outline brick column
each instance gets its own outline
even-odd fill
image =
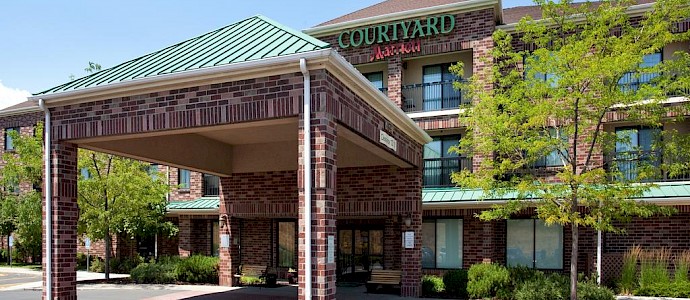
[[[180,215],[178,227],[179,229],[178,236],[179,234],[178,251],[180,257],[189,257],[192,253],[192,242],[191,244],[192,236],[192,223],[191,219],[189,215]]]
[[[395,56],[388,59],[388,89],[387,93],[390,100],[397,104],[396,106],[403,108],[402,85],[403,76],[402,59],[400,56]]]
[[[417,205],[419,209],[411,213],[411,225],[408,227],[401,221],[401,231],[404,235],[405,232],[414,232],[414,248],[407,248],[403,247],[401,253],[402,280],[401,291],[401,296],[406,297],[421,297],[421,288],[422,266],[421,262],[422,258],[421,252],[422,242],[422,238],[421,234],[422,228],[422,213],[420,205]]]
[[[45,244],[48,240],[44,229],[43,237],[43,271],[43,299],[77,299],[76,277],[77,223],[79,212],[77,201],[77,146],[69,143],[53,143],[51,147],[52,172],[48,184],[52,184],[52,227],[53,233],[52,246],[52,295],[46,295],[47,274]],[[44,209],[43,214],[43,220],[46,221]]]
[[[240,263],[239,256],[239,245],[235,244],[235,240],[239,238],[240,234],[239,227],[239,219],[232,217],[230,210],[230,197],[231,177],[220,177],[220,195],[219,216],[227,216],[225,224],[221,224],[219,231],[221,237],[219,251],[219,256],[220,260],[219,267],[219,284],[222,286],[233,286],[235,282],[233,276],[236,272],[237,267]],[[222,235],[228,235],[230,244],[229,247],[222,247]]]
[[[311,120],[312,144],[312,180],[313,184],[311,201],[312,205],[312,236],[311,240],[312,260],[312,299],[335,299],[336,262],[327,262],[328,256],[328,240],[331,235],[334,240],[332,251],[334,251],[337,244],[336,219],[337,211],[336,192],[336,155],[337,139],[336,124],[333,116],[325,112],[325,101],[312,101],[312,116]],[[304,195],[303,161],[302,157],[304,137],[303,124],[300,124],[299,135],[299,163],[298,178],[299,200],[299,299],[305,300],[304,279],[305,274],[304,261],[305,250],[304,245],[304,231],[305,225],[303,221],[305,200]]]
[[[472,55],[473,75],[477,75],[480,81],[484,81],[484,89],[488,91],[492,89],[492,85],[489,81],[492,74],[492,62],[490,59],[490,53],[494,46],[494,41],[490,35],[480,40],[471,41]],[[472,160],[472,167],[473,172],[477,172],[481,164],[484,159],[492,159],[492,154],[488,153],[474,153]],[[473,99],[474,103],[479,99]],[[476,132],[474,134],[482,134]]]

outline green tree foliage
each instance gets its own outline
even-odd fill
[[[42,182],[42,142],[43,125],[39,122],[35,129],[35,134],[21,134],[15,131],[7,132],[13,141],[14,151],[4,153],[2,157],[5,164],[0,171],[4,188],[0,194],[0,235],[8,235],[13,232],[17,235],[17,248],[26,256],[31,256],[34,262],[40,261],[42,238],[42,210],[41,192],[33,189],[16,192],[11,187],[23,183],[29,186],[40,187]]]
[[[643,157],[642,149],[627,138],[605,129],[607,119],[615,112],[633,124],[659,128],[664,124],[681,121],[688,108],[684,103],[669,103],[667,95],[690,89],[690,59],[688,53],[677,53],[655,66],[643,64],[644,55],[659,53],[665,45],[689,39],[688,32],[675,32],[677,22],[690,18],[690,11],[685,0],[657,0],[652,11],[637,19],[625,13],[632,1],[604,1],[597,5],[573,5],[570,0],[559,2],[536,0],[543,10],[543,20],[535,21],[528,17],[521,19],[514,35],[498,29],[494,34],[495,46],[491,53],[490,68],[473,76],[466,85],[457,84],[477,101],[459,118],[467,127],[467,135],[455,150],[466,154],[479,153],[486,157],[473,172],[466,171],[453,174],[453,181],[462,186],[482,188],[488,197],[507,196],[515,199],[480,214],[482,220],[507,218],[529,206],[537,206],[537,216],[548,224],[570,225],[572,229],[571,257],[578,257],[578,227],[585,226],[606,231],[621,232],[614,225],[618,221],[627,221],[636,216],[647,217],[657,214],[670,214],[671,210],[632,200],[651,188],[652,184],[638,184],[653,179],[663,171],[672,176],[688,173],[688,138],[670,130],[664,130],[663,143],[654,143],[651,149],[653,154],[639,160],[634,168],[624,168],[623,162],[602,164],[601,156],[615,151],[616,144],[627,145],[638,158]],[[549,154],[557,156],[558,166],[548,169],[534,167]],[[577,260],[571,260],[571,299],[576,299]],[[561,183],[554,184],[546,180],[544,174],[549,172]],[[635,84],[619,85],[623,77]],[[516,39],[530,47],[515,47]],[[461,75],[462,66],[458,65],[451,69]]]
[[[115,235],[120,236],[146,237],[159,233],[171,235],[175,234],[176,230],[173,224],[164,220],[166,201],[165,196],[168,190],[168,186],[164,179],[164,175],[150,169],[149,164],[140,161],[92,151],[79,149],[79,170],[78,201],[80,209],[80,215],[78,231],[85,234],[93,240],[104,240],[106,244],[106,276],[108,276],[111,244],[112,239]]]

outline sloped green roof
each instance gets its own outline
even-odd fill
[[[173,201],[169,202],[167,206],[167,210],[179,210],[186,209],[184,210],[205,209],[219,209],[219,201],[220,203],[219,197],[202,197],[195,200],[189,201]]]
[[[509,200],[515,198],[515,194],[508,194],[501,197],[493,198],[484,198],[484,192],[480,189],[465,189],[457,187],[448,187],[446,188],[428,188],[422,190],[422,200],[423,204],[430,203],[458,202],[488,200]],[[671,198],[688,197],[690,201],[690,183],[662,183],[646,192],[638,199],[652,199]]]
[[[275,57],[328,48],[329,44],[321,41],[301,32],[289,28],[261,15],[257,15],[241,21],[126,62],[90,75],[35,94],[40,95],[69,91],[143,78],[236,63]]]

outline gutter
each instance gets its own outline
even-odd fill
[[[44,111],[41,107],[37,106],[32,106],[34,107],[26,107],[9,110],[1,110],[0,113],[0,117],[10,116],[15,115],[26,114],[24,113],[40,112]]]
[[[169,209],[166,211],[166,215],[217,215],[219,214],[219,210],[220,209],[217,208],[213,209]]]
[[[474,200],[470,201],[454,201],[422,203],[422,210],[445,209],[460,209],[483,208],[489,208],[493,205],[501,205],[506,203],[510,200]],[[659,197],[657,198],[646,198],[634,199],[640,202],[646,202],[664,206],[681,205],[690,205],[690,197],[666,197],[668,198]],[[522,201],[528,201],[527,199]]]
[[[460,2],[405,11],[392,13],[332,24],[314,27],[302,30],[302,32],[313,36],[324,36],[336,33],[343,29],[363,26],[393,21],[403,19],[442,13],[448,13],[452,11],[468,11],[486,7],[495,7],[497,11],[496,16],[498,22],[502,23],[502,14],[500,1],[496,0],[469,0]]]
[[[45,101],[42,99],[38,99],[39,108],[45,112],[44,133],[44,167],[45,205],[46,216],[45,221],[47,242],[45,243],[46,251],[46,296],[49,300],[53,298],[52,291],[52,244],[53,240],[52,223],[52,192],[53,182],[51,172],[51,121],[51,117],[49,109],[45,105]]]

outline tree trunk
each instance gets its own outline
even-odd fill
[[[104,269],[105,275],[105,279],[107,280],[109,279],[110,267],[111,246],[111,239],[112,239],[110,235],[109,228],[106,228],[106,238],[105,261],[105,265]]]
[[[570,300],[577,300],[577,284],[578,274],[577,270],[578,260],[578,251],[579,253],[578,244],[579,235],[578,230],[578,225],[575,221],[571,221],[571,234],[572,240],[571,251],[570,274]],[[573,215],[577,213],[578,205],[577,193],[575,190],[572,202],[571,212]]]

